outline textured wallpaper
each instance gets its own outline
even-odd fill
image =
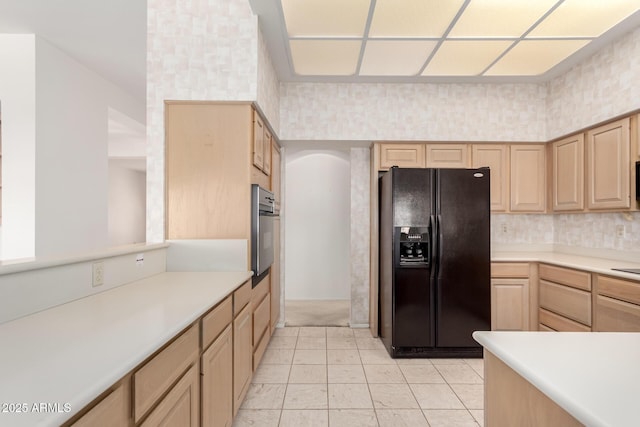
[[[257,97],[258,37],[258,24],[247,0],[147,0],[147,143],[147,242],[158,242],[164,240],[164,100],[239,100],[254,101]]]
[[[554,243],[554,216],[542,214],[491,214],[491,237],[492,245],[510,245],[514,244],[551,245]]]
[[[351,183],[350,253],[351,301],[350,321],[351,325],[365,325],[369,323],[369,285],[370,223],[370,150],[366,148],[351,148],[350,153]]]
[[[547,141],[628,112],[640,108],[640,29],[636,29],[617,41],[604,47],[591,57],[579,64],[563,75],[549,82],[546,112],[547,122]]]
[[[567,246],[596,249],[604,249],[628,252],[640,252],[640,212],[626,214],[620,213],[560,214],[554,216],[554,243]],[[619,237],[616,232],[618,227],[622,227],[624,235]]]
[[[281,138],[295,140],[431,140],[454,141],[545,141],[545,126],[546,86],[534,84],[368,84],[280,83],[281,122]]]
[[[279,82],[268,51],[267,46],[261,32],[258,32],[258,39],[257,90],[257,102],[276,134],[280,135],[280,110],[279,87]]]

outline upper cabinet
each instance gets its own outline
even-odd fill
[[[503,144],[474,144],[472,147],[472,168],[490,167],[490,193],[491,201],[490,203],[491,211],[500,212],[508,211],[509,203],[509,149],[507,145]]]
[[[424,168],[426,159],[425,154],[425,145],[416,143],[400,144],[391,143],[387,144],[379,144],[380,152],[380,170],[387,170],[393,166],[412,168]]]
[[[622,208],[626,209],[631,207],[630,194],[630,121],[628,117],[590,130],[586,133],[587,155],[587,200],[589,209],[617,209]]]
[[[510,146],[510,168],[511,172],[510,189],[510,209],[514,212],[544,212],[546,204],[545,199],[546,189],[545,168],[546,154],[545,145],[541,144],[515,144]]]
[[[264,166],[264,142],[265,128],[264,123],[258,112],[254,110],[253,113],[253,165],[262,170]]]
[[[584,135],[581,133],[555,142],[551,144],[552,155],[552,206],[554,211],[572,211],[584,209]]]
[[[272,134],[265,128],[263,142],[263,164],[262,171],[267,175],[271,175],[272,155]]]
[[[426,167],[431,168],[466,168],[470,166],[469,157],[469,146],[466,144],[426,144]]]

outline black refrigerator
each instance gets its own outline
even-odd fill
[[[380,336],[391,357],[482,357],[482,347],[472,339],[472,332],[478,330],[490,330],[490,172],[488,168],[474,169],[418,169],[394,167],[380,177],[379,246]]]

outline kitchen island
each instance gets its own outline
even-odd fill
[[[499,332],[477,331],[472,336],[485,348],[485,425],[500,426],[586,425],[591,426],[637,426],[640,418],[640,333],[597,333]]]

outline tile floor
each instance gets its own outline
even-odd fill
[[[285,326],[348,326],[350,314],[350,300],[285,300]]]
[[[411,426],[483,426],[483,363],[481,359],[391,359],[379,340],[372,337],[368,329],[352,329],[345,327],[285,327],[275,331],[261,364],[254,374],[251,386],[234,422],[233,427],[319,426],[344,427],[375,426],[388,427]]]

